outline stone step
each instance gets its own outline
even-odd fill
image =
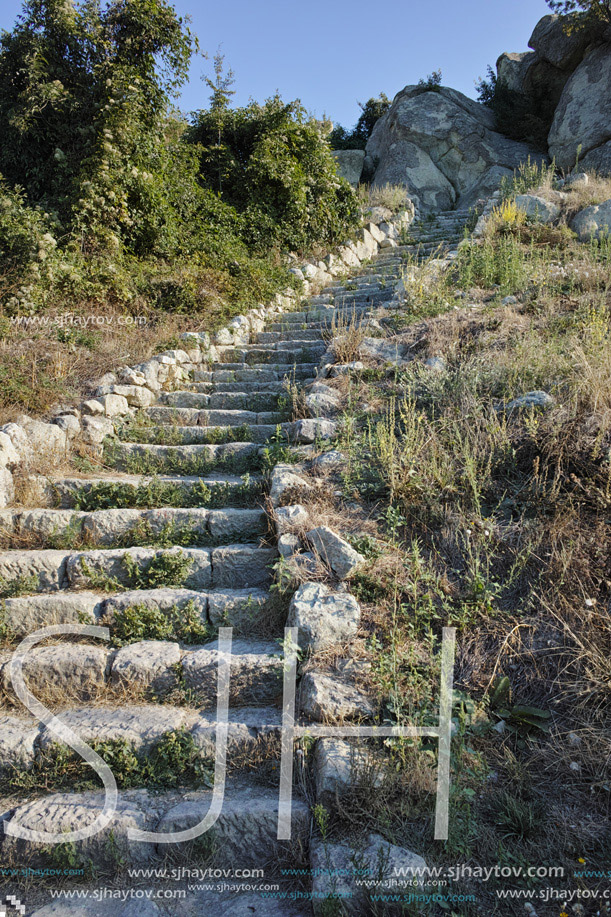
[[[161,539],[174,539],[178,544],[203,545],[230,543],[242,540],[252,542],[267,531],[267,516],[262,508],[227,508],[221,509],[162,507],[153,509],[125,508],[100,509],[90,512],[68,509],[0,510],[0,543],[13,548],[34,542],[62,547],[80,547],[84,544],[102,546],[159,544]]]
[[[165,445],[118,442],[114,446],[106,461],[117,469],[141,473],[183,473],[187,475],[206,474],[217,468],[223,468],[233,473],[243,473],[259,470],[259,445],[251,442],[239,443],[180,445]],[[236,424],[245,422],[231,415],[225,421],[235,420]]]
[[[63,478],[32,476],[27,481],[29,503],[64,509],[75,508],[89,511],[106,508],[198,505],[204,507],[217,507],[223,505],[233,505],[257,499],[263,489],[263,479],[259,476],[242,477],[235,475],[212,474],[200,477],[196,476],[161,475],[155,476],[119,474]],[[207,427],[177,427],[176,435],[181,437],[186,445],[206,441]],[[275,427],[269,425],[266,429],[274,431]]]
[[[298,331],[292,331],[274,330],[261,332],[257,334],[257,343],[263,344],[266,343],[272,343],[280,341],[292,341],[297,338],[301,341],[316,341],[321,339],[321,333],[316,329],[308,328],[304,329],[300,326]]]
[[[280,399],[286,394],[284,390],[280,392],[266,391],[245,391],[243,387],[241,391],[215,392],[209,394],[198,391],[190,391],[186,390],[162,393],[159,404],[179,408],[206,409],[212,418],[211,423],[216,424],[214,411],[248,411],[252,416],[252,413],[277,411]]]
[[[142,640],[114,649],[105,645],[65,642],[31,648],[23,660],[22,670],[26,685],[44,695],[59,699],[61,703],[86,702],[95,698],[103,699],[104,692],[110,688],[141,693],[153,692],[158,698],[182,688],[186,691],[190,706],[215,707],[217,700],[219,653],[217,640],[194,647],[185,647],[174,641]],[[273,641],[240,637],[232,640],[230,659],[230,699],[234,706],[264,706],[277,703],[282,689],[283,657],[279,644]],[[10,699],[14,697],[9,663],[5,663],[0,670],[0,685]],[[172,726],[172,730],[181,727],[179,723]]]
[[[252,544],[235,544],[216,548],[176,547],[166,549],[145,547],[106,549],[87,551],[64,551],[53,549],[13,551],[0,551],[0,584],[5,597],[70,589],[116,591],[124,587],[144,589],[165,585],[205,591],[211,588],[246,589],[250,587],[268,587],[271,580],[270,566],[277,558],[276,549]]]
[[[58,714],[62,722],[88,744],[122,742],[143,759],[161,742],[177,731],[190,735],[203,762],[214,763],[217,726],[216,710],[197,712],[193,709],[167,704],[151,704],[141,703],[122,707],[86,705],[63,710]],[[66,748],[59,737],[43,724],[31,718],[0,715],[0,723],[4,727],[0,733],[0,773],[8,773],[13,765],[22,769],[30,769],[52,749],[60,746]],[[228,765],[238,756],[253,752],[255,745],[268,738],[278,737],[280,733],[281,713],[278,707],[237,707],[231,706],[228,717]],[[116,658],[121,664],[120,651]],[[23,740],[17,744],[18,734]]]
[[[250,348],[228,348],[222,356],[232,365],[236,363],[244,365],[281,363],[288,364],[317,362],[326,348],[323,342],[319,345],[312,343],[308,347],[283,349],[271,347],[267,348],[263,345],[257,345]]]
[[[211,427],[187,425],[183,427],[174,428],[176,432],[172,434],[178,441],[182,440],[187,445],[214,443],[220,440],[231,440],[236,430],[240,430],[240,426],[219,426]],[[293,423],[284,421],[276,423],[264,423],[249,425],[244,425],[244,439],[249,442],[264,445],[280,429],[288,439],[292,436]],[[146,437],[140,437],[140,444],[146,444]],[[269,414],[264,416],[269,418]]]
[[[154,865],[158,854],[166,854],[169,846],[142,842],[128,837],[129,828],[162,833],[174,833],[199,824],[210,809],[212,793],[210,789],[180,789],[161,793],[135,789],[120,792],[117,808],[109,825],[99,832],[74,844],[74,855],[78,862],[90,862],[94,868],[113,874],[119,861],[123,867]],[[234,869],[235,865],[259,867],[262,863],[277,860],[287,845],[277,841],[278,789],[240,778],[227,780],[221,813],[209,834],[211,847],[215,852],[215,867]],[[18,806],[6,814],[6,820],[23,827],[56,834],[87,827],[100,818],[107,797],[102,790],[82,793],[54,793]],[[56,866],[56,850],[43,843],[24,841],[6,833],[2,838],[0,850],[5,861],[21,860],[27,848],[33,865]],[[295,791],[291,809],[291,848],[307,848],[311,826],[310,808]]]
[[[261,631],[274,603],[273,595],[262,589],[227,589],[200,591],[187,589],[162,587],[157,589],[139,589],[113,593],[62,590],[58,592],[3,599],[4,620],[10,634],[20,637],[39,628],[57,624],[108,623],[112,631],[115,612],[123,612],[127,609],[142,606],[167,614],[189,605],[199,614],[202,624],[233,626],[241,634]]]
[[[293,362],[285,363],[270,363],[258,365],[249,365],[242,362],[221,362],[213,364],[215,376],[218,372],[224,373],[224,378],[229,379],[228,373],[233,373],[237,381],[243,380],[248,381],[252,378],[254,374],[274,372],[278,373],[277,378],[281,379],[287,376],[299,378],[299,372],[306,372],[303,377],[315,375],[318,365],[318,356],[315,363],[306,363]],[[197,381],[196,374],[193,381]]]
[[[270,364],[259,366],[246,366],[242,363],[237,364],[221,363],[213,364],[212,382],[225,382],[282,381],[287,378],[304,379],[314,377],[319,363],[315,363],[304,363]],[[199,377],[200,373],[196,370],[194,374],[194,381],[208,381]]]
[[[225,442],[238,442],[261,441],[261,437],[253,434],[254,427],[287,422],[279,411],[264,411],[259,413],[248,411],[212,411],[193,408],[177,408],[161,405],[143,409],[150,419],[159,424],[177,427],[184,426],[207,428],[207,432],[199,442],[214,444],[221,444]],[[147,438],[153,439],[153,435],[149,433]],[[145,444],[148,439],[144,439],[140,442]],[[157,436],[162,437],[164,433],[160,432]]]
[[[282,380],[263,382],[256,379],[248,381],[214,382],[193,382],[188,385],[188,390],[205,394],[222,393],[246,393],[251,392],[255,395],[266,393],[281,395],[286,395],[288,386],[292,380],[289,376]],[[300,380],[300,385],[305,386],[315,381],[314,377]]]

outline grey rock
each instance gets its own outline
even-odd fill
[[[445,359],[439,356],[434,356],[429,358],[424,361],[424,366],[428,369],[434,372],[439,373],[443,372],[447,369],[447,365]]]
[[[597,173],[608,176],[611,175],[611,141],[608,142],[592,150],[581,159],[581,166]]]
[[[542,391],[534,391],[525,394],[511,401],[505,405],[504,410],[507,412],[532,409],[546,409],[551,407],[555,403],[555,399],[547,393]]]
[[[529,40],[529,46],[537,52],[539,56],[560,70],[573,70],[580,63],[589,44],[595,39],[602,36],[604,29],[601,23],[586,22],[586,17],[581,16],[582,25],[568,31],[563,17],[557,15],[546,15],[539,20]]]
[[[278,549],[281,556],[287,558],[295,554],[299,549],[300,541],[298,536],[290,534],[283,534],[278,539]]]
[[[229,782],[225,794],[222,811],[210,833],[216,852],[216,865],[222,868],[239,862],[247,866],[253,864],[258,865],[278,856],[277,826],[278,796],[277,788],[267,788],[263,786],[234,782]],[[192,793],[191,795],[172,809],[162,818],[157,831],[172,832],[186,829],[200,822],[210,808],[211,792]],[[304,843],[309,836],[310,826],[310,808],[295,794],[292,802],[291,817],[292,843]]]
[[[355,598],[347,593],[334,593],[321,583],[307,582],[300,586],[292,598],[287,619],[287,627],[298,627],[298,641],[301,648],[316,652],[337,644],[343,643],[356,634],[360,619],[360,608]]]
[[[67,560],[69,556],[64,551],[54,550],[48,550],[40,551],[32,550],[30,551],[12,551],[0,552],[0,577],[10,583],[16,580],[32,579],[33,583],[38,582],[31,591],[54,591],[64,587],[66,578]]]
[[[93,706],[64,711],[60,714],[62,722],[76,733],[88,744],[95,740],[108,741],[124,741],[136,751],[147,752],[167,734],[189,724],[195,718],[183,708],[164,705],[132,705],[119,708],[109,708]],[[42,749],[61,744],[61,740],[50,730],[43,728],[40,743]]]
[[[323,453],[315,458],[312,463],[313,467],[317,469],[336,468],[345,463],[346,459],[344,454],[337,450],[331,450],[331,451]]]
[[[575,188],[582,188],[589,185],[589,175],[584,172],[571,173],[564,181],[563,186],[564,190]]]
[[[397,365],[403,365],[411,361],[411,354],[408,346],[400,342],[381,338],[364,338],[359,347],[360,355],[382,362]]]
[[[550,154],[555,158],[560,169],[569,170],[574,166],[579,145],[583,157],[591,151],[611,141],[611,55],[606,44],[591,49],[566,83],[555,114],[548,138]]]
[[[15,446],[11,438],[7,432],[0,431],[0,467],[15,468],[19,463],[21,459],[19,450]]]
[[[109,661],[109,651],[105,648],[80,644],[59,644],[50,646],[35,647],[24,657],[22,669],[26,683],[33,690],[40,694],[50,690],[64,695],[86,699],[92,698],[105,687],[107,670]],[[2,671],[2,679],[7,690],[12,692],[12,681],[8,664]]]
[[[389,844],[380,835],[370,834],[357,849],[345,844],[333,844],[315,839],[312,844],[310,864],[313,876],[313,909],[315,917],[324,917],[329,906],[326,897],[339,897],[347,917],[359,917],[372,911],[368,891],[361,880],[366,877],[374,884],[372,890],[384,893],[384,882],[392,879],[399,883],[392,888],[392,894],[404,894],[414,889],[414,884],[422,884],[416,878],[402,871],[397,874],[406,877],[397,879],[396,870],[426,870],[426,861],[408,849]]]
[[[145,791],[133,790],[120,792],[116,811],[108,826],[92,836],[76,843],[78,855],[98,868],[115,870],[117,856],[125,860],[127,864],[142,865],[150,862],[154,854],[154,847],[147,843],[128,840],[127,833],[130,828],[153,830],[159,816],[157,800]],[[88,827],[99,818],[103,810],[105,798],[104,792],[90,792],[81,794],[63,793],[53,794],[17,807],[12,813],[8,821],[33,830],[59,834]],[[4,856],[22,857],[27,853],[31,865],[49,863],[49,845],[6,835],[1,843]]]
[[[395,98],[390,109],[377,122],[367,145],[367,162],[377,162],[374,185],[404,184],[412,198],[425,210],[450,209],[463,194],[472,192],[473,188],[494,165],[512,170],[529,157],[540,159],[527,145],[509,140],[494,130],[494,116],[490,110],[454,90],[443,87],[439,92],[424,92],[418,86],[407,86]]]
[[[115,612],[139,605],[167,612],[182,608],[188,604],[193,605],[200,616],[203,624],[207,619],[207,595],[195,590],[167,588],[146,590],[135,590],[112,594],[106,598],[104,606],[105,616],[111,621]]]
[[[277,553],[273,548],[269,548],[247,545],[235,545],[226,547],[217,548],[212,551],[212,584],[213,588],[244,589],[251,587],[265,587],[269,585],[271,580],[271,566],[277,559]],[[188,579],[185,585],[191,585],[195,588],[201,588],[193,583]]]
[[[274,506],[278,506],[285,492],[294,488],[308,490],[311,486],[303,476],[296,474],[291,465],[280,463],[274,467],[271,475],[270,494],[270,498]]]
[[[308,540],[313,549],[320,558],[333,572],[339,579],[343,579],[350,575],[358,565],[364,562],[365,558],[352,548],[350,544],[326,526],[320,526],[306,533]]]
[[[279,646],[273,642],[240,639],[233,640],[231,656],[231,697],[241,704],[265,704],[274,702],[281,690],[283,662]],[[201,648],[186,652],[182,660],[183,675],[186,686],[194,691],[202,704],[211,705],[215,704],[217,695],[219,654],[217,642],[213,641]]]
[[[337,432],[337,423],[330,420],[319,418],[297,420],[294,426],[294,438],[297,443],[306,444],[312,444],[319,440],[325,440],[333,438]]]
[[[84,442],[94,445],[101,445],[107,437],[113,435],[114,429],[112,421],[106,418],[101,418],[90,416],[83,416],[82,421],[82,438]]]
[[[547,200],[541,196],[532,193],[528,194],[517,195],[515,200],[517,208],[525,213],[528,218],[534,221],[544,223],[550,223],[557,219],[561,211],[560,204],[553,201]]]
[[[165,641],[146,640],[122,647],[118,652],[112,664],[111,675],[111,683],[151,689],[158,694],[171,689],[177,682],[174,667],[180,663],[181,653],[179,644]]]
[[[0,772],[5,774],[14,768],[23,769],[28,769],[32,766],[35,756],[35,745],[40,732],[40,724],[35,720],[29,720],[7,715],[0,715]]]
[[[308,512],[302,505],[296,504],[294,505],[281,507],[276,510],[276,530],[279,535],[292,532],[295,528],[303,528],[308,525],[309,517]]]
[[[268,593],[251,589],[224,593],[210,593],[208,597],[208,613],[210,621],[214,626],[232,626],[242,633],[250,631],[264,613],[269,597]]]
[[[11,632],[17,635],[24,635],[41,627],[61,624],[95,622],[102,613],[104,598],[97,594],[84,592],[72,593],[66,591],[45,595],[34,595],[26,597],[8,598],[4,600],[4,605],[7,624]]]
[[[340,150],[331,152],[336,162],[336,168],[339,176],[347,181],[355,188],[358,184],[362,174],[365,157],[365,152],[362,150]]]
[[[300,706],[301,712],[312,720],[321,721],[370,720],[374,714],[374,706],[367,696],[353,686],[333,677],[314,672],[308,672],[303,676],[300,686]]]
[[[80,434],[81,430],[81,425],[79,419],[75,416],[68,414],[63,414],[53,418],[52,422],[58,426],[66,435],[68,439],[72,439]]]
[[[571,222],[571,227],[577,234],[580,240],[584,242],[593,239],[599,239],[611,235],[611,199],[600,204],[588,207],[578,213]]]
[[[265,739],[279,734],[281,719],[281,714],[279,709],[275,707],[241,707],[229,711],[228,740],[228,754],[232,754],[246,751]],[[216,715],[213,711],[209,717],[204,714],[199,715],[191,731],[194,741],[205,757],[215,757],[217,725]]]
[[[343,364],[336,364],[331,367],[330,375],[334,377],[339,376],[347,375],[354,371],[355,372],[362,371],[365,367],[362,361],[353,361]]]
[[[332,809],[337,801],[357,788],[375,790],[384,780],[384,763],[382,757],[371,750],[366,743],[354,744],[342,739],[324,738],[317,741],[314,759],[314,774],[317,803]]]
[[[14,501],[15,494],[13,477],[9,469],[0,465],[0,508],[8,506]]]

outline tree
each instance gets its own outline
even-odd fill
[[[333,157],[326,139],[324,125],[309,117],[299,102],[286,103],[277,95],[262,104],[252,101],[246,107],[225,110],[223,126],[223,146],[226,150],[221,197],[242,215],[248,239],[255,247],[266,248],[275,245],[297,249],[306,247],[313,242],[324,244],[341,239],[356,219],[358,208],[355,194],[347,183],[338,178]],[[215,189],[218,181],[218,161],[216,157],[218,138],[217,112],[212,107],[195,113],[187,139],[199,148],[201,180],[206,187]]]
[[[164,127],[170,101],[185,80],[195,42],[188,29],[166,0],[114,0],[102,7],[97,0],[85,0],[75,5],[69,0],[28,0],[13,30],[0,36],[0,171],[9,184],[22,186],[29,204],[39,204],[59,215],[65,230],[77,234],[84,244],[116,243],[117,238],[129,238],[134,245],[146,244],[138,229],[156,177],[169,163]]]
[[[224,57],[219,50],[214,58],[214,80],[204,75],[203,80],[211,90],[209,113],[216,125],[216,144],[208,148],[208,154],[211,161],[217,159],[218,189],[219,193],[222,193],[223,173],[232,169],[232,159],[230,151],[227,145],[223,143],[223,131],[228,118],[231,98],[236,92],[230,88],[234,83],[234,72],[230,69],[224,74]]]
[[[376,123],[389,108],[391,103],[385,93],[380,93],[379,97],[372,97],[365,103],[358,103],[361,110],[361,114],[354,128],[349,132],[339,124],[329,135],[329,141],[333,149],[364,149]]]
[[[553,12],[561,15],[568,16],[574,15],[581,12],[587,14],[588,18],[605,21],[611,24],[611,0],[546,0]]]

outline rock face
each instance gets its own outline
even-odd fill
[[[332,593],[323,583],[305,582],[295,593],[290,604],[287,622],[287,627],[298,627],[298,641],[301,648],[315,652],[346,641],[357,632],[360,616],[360,608],[355,598],[347,593]]]
[[[599,239],[605,236],[611,235],[611,199],[598,205],[591,206],[586,208],[575,216],[571,223],[571,228],[578,234],[580,241],[587,241],[592,238]]]
[[[611,141],[611,45],[604,44],[590,50],[567,82],[558,105],[548,139],[550,154],[554,156],[559,167],[566,170],[571,169],[575,164],[579,146],[583,147],[582,154],[587,155]]]
[[[537,159],[537,154],[525,144],[510,140],[495,131],[494,115],[491,110],[456,91],[445,87],[437,91],[427,91],[417,86],[407,86],[395,98],[389,111],[377,121],[367,146],[367,165],[375,168],[374,185],[390,183],[407,185],[409,195],[425,210],[448,209],[455,205],[462,207],[465,201],[477,198],[480,185],[488,184],[487,177],[491,169],[513,170],[529,157]]]
[[[352,186],[356,187],[360,180],[366,153],[362,150],[339,150],[333,151],[332,155],[336,161],[336,166],[338,175],[348,181]]]
[[[497,83],[519,97],[518,109],[524,109],[537,120],[543,121],[543,131],[549,131],[547,142],[550,156],[554,157],[559,168],[566,170],[573,168],[581,145],[580,161],[584,168],[611,173],[611,28],[602,21],[577,17],[572,20],[577,25],[568,32],[563,16],[546,15],[538,22],[528,43],[532,51],[521,53],[504,53],[497,61]]]
[[[316,917],[322,917],[329,912],[327,898],[341,899],[344,914],[356,917],[374,912],[364,883],[358,881],[359,877],[367,878],[372,890],[383,894],[385,886],[391,894],[406,895],[418,883],[417,874],[410,874],[409,870],[424,871],[427,863],[419,856],[408,849],[389,844],[380,835],[370,834],[361,848],[355,849],[347,844],[333,844],[314,840],[311,849],[311,866],[315,877],[313,883],[313,911]],[[384,884],[397,875],[395,870],[402,870],[400,882],[393,887]]]

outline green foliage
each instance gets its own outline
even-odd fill
[[[143,215],[159,221],[162,215],[153,214],[151,204],[162,205],[165,173],[168,168],[178,175],[184,163],[176,162],[166,146],[162,128],[169,102],[186,78],[194,40],[166,0],[115,0],[104,7],[89,3],[75,5],[57,0],[28,0],[12,32],[4,32],[0,40],[0,123],[3,135],[0,169],[9,183],[22,185],[30,201],[44,201],[66,227],[74,225],[87,236],[112,246],[114,236],[146,236],[152,230]]]
[[[110,625],[113,645],[120,646],[143,640],[170,640],[192,645],[205,642],[211,634],[192,600],[182,606],[175,605],[166,611],[142,603],[115,610]]]
[[[260,493],[261,486],[244,475],[243,483],[236,487],[227,483],[215,482],[209,485],[202,480],[189,487],[156,479],[136,487],[118,482],[99,482],[77,492],[75,496],[75,508],[79,510],[92,511],[111,508],[186,507],[221,507],[229,503],[248,504]]]
[[[417,84],[419,88],[425,91],[433,91],[437,92],[440,90],[442,83],[442,72],[440,68],[439,70],[434,71],[425,78],[420,79]]]
[[[34,593],[38,590],[38,578],[34,575],[31,576],[23,575],[10,580],[0,576],[0,599],[5,598],[12,598]]]
[[[124,567],[134,589],[152,589],[164,587],[178,587],[182,585],[189,573],[193,560],[180,550],[172,553],[166,552],[155,555],[152,559],[142,566],[135,561],[130,554],[126,554],[123,560]]]
[[[475,82],[478,101],[488,107],[492,107],[493,105],[497,84],[497,75],[492,67],[488,64],[486,78],[480,78]]]
[[[328,139],[333,150],[352,149],[364,149],[376,123],[390,107],[391,103],[385,93],[380,93],[379,97],[372,97],[365,103],[358,103],[361,110],[361,114],[354,128],[349,131],[339,125],[333,129]]]
[[[347,183],[337,177],[334,161],[320,124],[308,117],[299,102],[285,104],[278,95],[261,104],[252,101],[247,107],[232,110],[221,106],[197,112],[186,139],[199,145],[201,177],[209,189],[222,189],[223,199],[239,213],[252,244],[259,248],[269,248],[270,244],[296,249],[304,248],[313,243],[328,244],[342,240],[356,222],[358,210],[356,195]],[[223,112],[220,130],[219,111]]]
[[[575,18],[575,14],[579,14],[580,11],[585,13],[588,18],[605,22],[611,22],[611,0],[546,0],[546,1],[554,13]],[[572,23],[568,22],[569,28]]]

